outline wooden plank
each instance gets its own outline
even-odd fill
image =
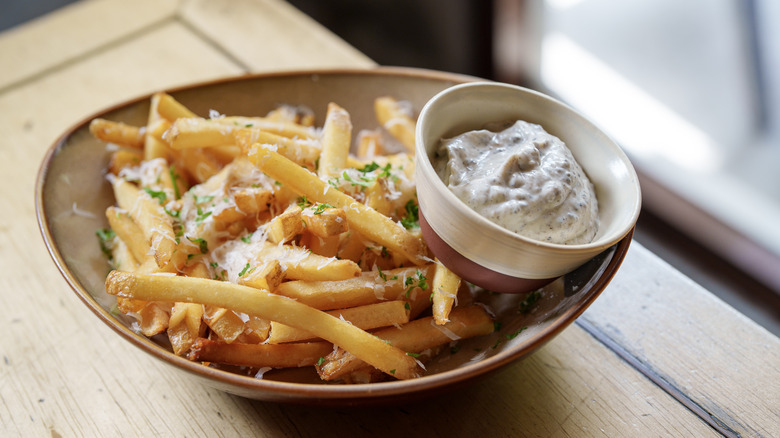
[[[53,14],[49,14],[32,21],[21,27],[13,28],[0,35],[0,57],[3,61],[4,68],[0,69],[0,90],[16,82],[39,74],[85,55],[106,45],[120,40],[146,27],[170,17],[175,13],[178,0],[136,0],[129,2],[118,0],[86,0],[66,6]]]
[[[24,354],[13,354],[2,369],[14,376],[0,391],[3,400],[18,400],[0,409],[0,420],[8,432],[23,436],[56,433],[62,436],[186,436],[358,436],[368,433],[372,436],[682,436],[717,436],[709,427],[574,325],[536,354],[491,377],[449,394],[413,403],[381,408],[316,408],[266,403],[235,397],[207,387],[174,371],[126,343],[96,320],[63,285],[53,288],[59,298],[42,294],[33,300],[39,314],[23,313],[10,333],[28,341],[26,333],[41,333],[38,324],[50,326],[47,341],[40,342]],[[7,286],[40,288],[38,283],[22,279]]]
[[[623,267],[607,290],[581,318],[608,340],[617,344],[632,358],[645,367],[647,372],[677,391],[683,399],[702,411],[709,421],[722,425],[726,431],[745,436],[772,436],[780,431],[780,339],[740,314],[686,277],[674,270],[643,247],[634,243]]]
[[[194,0],[184,4],[180,16],[221,48],[254,72],[277,70],[350,67],[373,67],[375,63],[313,20],[282,0],[235,0],[228,2],[217,2],[206,0]]]

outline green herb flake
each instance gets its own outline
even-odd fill
[[[248,261],[242,270],[238,275],[239,277],[243,277],[244,275],[251,274],[255,269],[256,268],[251,268],[250,270],[250,264]]]
[[[414,229],[419,228],[419,207],[415,200],[411,199],[405,204],[406,215],[400,219],[401,224],[407,229]]]
[[[321,366],[325,361],[325,357],[320,357],[316,363],[316,366]]]
[[[319,203],[315,209],[314,208],[313,214],[316,215],[322,214],[326,209],[331,208],[335,208],[334,206],[327,203]]]
[[[421,354],[412,352],[407,352],[406,355],[407,355],[414,358],[418,358],[422,355]]]
[[[202,238],[198,238],[194,239],[189,237],[187,237],[188,240],[193,243],[197,244],[201,253],[204,254],[208,253],[208,246],[207,241]]]
[[[143,190],[153,198],[158,200],[158,203],[161,205],[165,204],[167,197],[166,193],[163,191],[157,191],[150,189],[152,188],[145,187]]]
[[[116,236],[115,232],[111,229],[98,229],[96,232],[99,242],[102,253],[107,256],[109,260],[113,260],[113,255],[112,251],[114,239]]]

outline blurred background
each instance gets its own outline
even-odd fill
[[[644,206],[635,239],[758,323],[780,336],[780,71],[780,2],[774,0],[499,0],[287,0],[381,65],[420,67],[455,72],[527,86],[560,98],[587,115],[618,141],[630,157],[641,177]],[[2,0],[1,31],[73,2],[68,0]]]

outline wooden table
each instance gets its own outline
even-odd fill
[[[46,148],[71,124],[110,104],[170,86],[250,72],[331,67],[373,67],[375,63],[281,0],[185,1],[165,0],[87,0],[0,35],[0,125],[2,148],[0,192],[5,206],[0,214],[0,323],[4,329],[0,366],[0,436],[364,436],[711,436],[715,435],[780,436],[780,341],[634,242],[619,274],[599,299],[577,322],[531,357],[457,393],[419,403],[385,408],[313,408],[248,400],[197,385],[127,343],[101,324],[68,288],[46,252],[36,224],[33,199],[35,175]]]

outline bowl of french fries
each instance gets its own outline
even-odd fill
[[[629,159],[616,142],[583,115],[564,103],[537,91],[511,84],[477,81],[453,86],[437,94],[421,110],[416,128],[416,179],[418,183],[418,199],[423,235],[433,254],[459,277],[485,288],[503,293],[528,293],[572,271],[621,241],[633,231],[641,209],[641,192],[638,177]],[[442,142],[466,133],[492,136],[501,129],[491,130],[485,127],[513,125],[517,120],[534,124],[561,141],[571,153],[574,163],[564,162],[560,155],[540,155],[550,145],[535,132],[513,131],[516,140],[527,138],[525,149],[516,148],[508,160],[496,166],[496,160],[490,161],[498,169],[511,168],[512,172],[497,172],[479,180],[483,185],[492,184],[491,190],[501,191],[494,205],[515,203],[518,216],[525,215],[539,223],[544,218],[544,232],[530,237],[521,230],[511,230],[483,216],[457,196],[442,179],[441,161],[458,159],[464,152],[460,143],[457,151],[442,157]],[[575,191],[586,189],[572,182],[573,166],[581,167],[595,198],[596,219],[588,229],[592,236],[573,242],[544,241],[539,236],[552,236],[559,232],[555,227],[569,233],[578,232],[585,227],[572,218],[583,217],[591,211],[581,206],[586,203]],[[527,158],[534,163],[521,170],[515,163]],[[479,158],[485,160],[491,149],[484,147]],[[552,196],[548,187],[555,187],[557,196]],[[490,148],[495,150],[502,146],[491,144]],[[568,175],[559,180],[555,180],[556,175]],[[515,178],[510,186],[507,175]],[[542,162],[553,163],[543,168]],[[542,203],[547,210],[540,212]]]
[[[397,402],[436,394],[479,379],[535,351],[567,326],[594,301],[618,269],[630,241],[630,235],[577,270],[527,294],[497,294],[466,282],[433,257],[420,230],[414,153],[416,116],[428,100],[442,90],[474,78],[428,70],[381,68],[370,70],[301,71],[238,77],[162,91],[113,106],[78,123],[59,138],[44,157],[36,184],[36,208],[41,232],[52,259],[71,288],[94,315],[131,344],[203,383],[242,396],[269,401],[339,405]]]

